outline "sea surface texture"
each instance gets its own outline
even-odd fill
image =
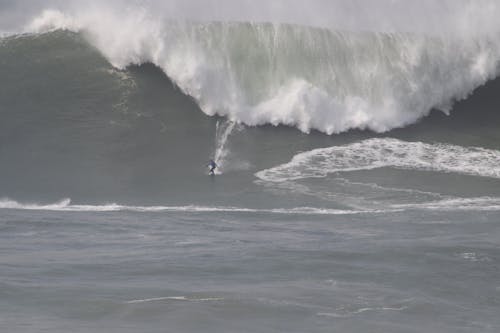
[[[161,332],[314,333],[318,332],[437,333],[500,333],[500,79],[500,4],[496,1],[279,1],[87,1],[8,1],[0,1],[0,332],[18,333]],[[211,158],[218,164],[215,175],[209,177],[207,165]]]

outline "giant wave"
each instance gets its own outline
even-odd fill
[[[329,134],[343,132],[352,129],[368,129],[381,132],[413,123],[425,116],[434,108],[449,112],[454,101],[465,98],[477,87],[498,75],[498,61],[500,57],[500,43],[490,31],[473,35],[407,33],[409,32],[351,31],[284,23],[216,22],[168,19],[154,15],[145,9],[116,12],[112,8],[93,8],[81,11],[45,10],[28,23],[23,31],[29,33],[41,33],[62,29],[80,32],[118,69],[134,64],[152,63],[163,70],[183,92],[193,97],[205,114],[225,116],[234,121],[252,126],[266,124],[295,126],[306,133],[313,129]]]

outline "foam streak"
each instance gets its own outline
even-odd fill
[[[384,167],[452,173],[500,179],[500,151],[472,147],[470,148],[446,144],[431,144],[419,142],[409,142],[388,138],[377,138],[355,143],[349,145],[318,149],[296,155],[290,162],[270,169],[259,172],[255,175],[263,181],[280,182],[309,178],[321,178],[333,173],[375,169]]]

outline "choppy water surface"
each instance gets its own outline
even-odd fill
[[[418,210],[405,212],[347,215],[305,215],[239,212],[113,213],[25,211],[3,211],[0,224],[2,249],[1,293],[2,325],[10,332],[71,331],[75,332],[104,331],[110,332],[161,331],[316,332],[346,331],[399,332],[435,331],[444,332],[496,332],[500,326],[496,315],[500,301],[498,275],[500,262],[498,212],[423,212]]]

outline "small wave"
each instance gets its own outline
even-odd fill
[[[237,207],[197,206],[198,205],[175,206],[142,206],[122,205],[114,203],[98,205],[83,205],[71,204],[71,199],[67,198],[57,202],[48,204],[28,203],[22,203],[8,199],[0,199],[0,209],[43,211],[66,212],[122,212],[151,213],[174,212],[199,213],[244,213],[267,214],[290,215],[349,215],[372,214],[382,214],[403,212],[409,210],[438,210],[447,211],[451,210],[460,211],[496,211],[500,210],[500,198],[480,197],[482,198],[452,198],[443,200],[420,203],[400,204],[392,204],[380,209],[360,209],[354,210],[311,207],[280,208],[264,209],[260,209]]]
[[[403,311],[409,308],[406,306],[402,306],[400,307],[371,307],[361,308],[356,310],[348,311],[345,309],[339,309],[342,311],[336,312],[331,312],[333,313],[325,312],[317,313],[317,316],[328,317],[339,318],[352,317],[350,316],[361,314],[365,312],[376,311]]]
[[[391,205],[396,209],[402,209],[406,210],[411,209],[439,210],[446,211],[452,210],[457,211],[496,211],[500,210],[500,198],[490,197],[480,197],[476,198],[450,198],[437,201],[414,204],[403,204]]]
[[[129,304],[133,304],[148,303],[152,302],[171,301],[179,301],[196,302],[200,302],[221,301],[225,299],[216,297],[206,298],[197,298],[182,296],[168,296],[166,297],[161,297],[144,299],[140,299],[128,301],[125,303]]]
[[[473,252],[465,252],[463,253],[459,253],[458,255],[461,259],[472,262],[489,262],[493,260],[488,256],[486,254]]]
[[[270,182],[280,182],[310,178],[322,178],[336,172],[345,172],[363,170],[368,170],[386,167],[402,169],[443,172],[494,178],[500,179],[500,151],[480,148],[467,147],[445,144],[432,144],[420,142],[407,142],[390,138],[375,138],[343,146],[338,146],[313,150],[295,155],[290,162],[276,167],[258,172],[256,176],[262,180]]]
[[[120,205],[115,203],[99,205],[77,205],[71,204],[71,199],[68,198],[52,204],[20,203],[16,201],[8,199],[4,199],[0,200],[0,209],[27,210],[52,211],[69,212],[117,212],[121,211],[136,212],[180,212],[203,213],[251,213],[301,215],[345,215],[373,213],[384,213],[399,210],[372,210],[368,211],[358,210],[344,210],[323,208],[305,207],[266,209],[258,209],[235,207],[216,207],[191,205],[183,206],[136,206]]]

